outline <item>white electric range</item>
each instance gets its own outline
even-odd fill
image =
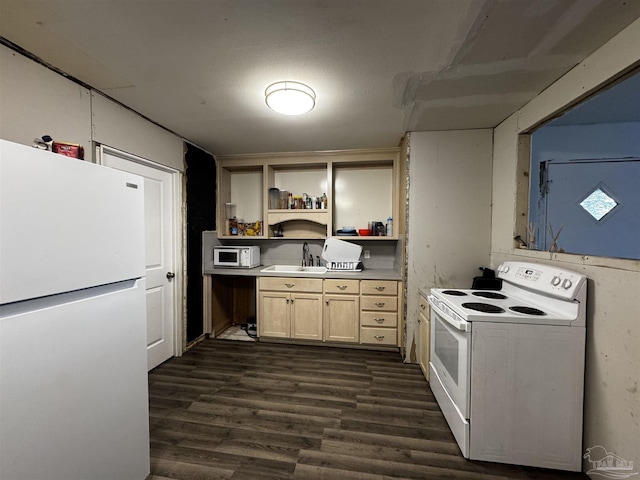
[[[431,388],[465,457],[471,459],[579,471],[582,463],[582,423],[587,282],[584,275],[549,265],[518,262],[506,262],[498,268],[498,278],[502,279],[501,290],[447,289],[431,289],[429,300],[431,307]]]

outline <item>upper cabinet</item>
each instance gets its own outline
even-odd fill
[[[400,148],[382,149],[256,154],[225,156],[217,157],[218,179],[217,217],[218,237],[226,239],[245,238],[322,239],[346,229],[367,230],[383,224],[385,233],[388,219],[392,217],[394,226],[391,235],[357,235],[370,240],[398,239],[399,190]]]

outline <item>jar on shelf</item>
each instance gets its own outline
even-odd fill
[[[277,188],[270,188],[269,191],[269,209],[276,209],[280,208],[280,190]]]
[[[285,209],[289,208],[288,205],[288,200],[289,192],[285,190],[280,190],[279,194],[280,198],[279,209]]]

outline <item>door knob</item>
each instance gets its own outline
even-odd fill
[[[169,272],[166,274],[166,278],[169,280],[173,279],[174,277],[175,279],[175,273],[171,272]]]

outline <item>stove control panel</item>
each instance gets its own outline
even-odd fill
[[[586,277],[578,273],[550,265],[521,262],[505,262],[497,268],[498,277],[510,283],[538,292],[569,300],[575,299],[578,291],[586,281]]]

